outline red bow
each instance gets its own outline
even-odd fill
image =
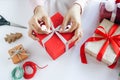
[[[105,39],[106,41],[105,42],[98,53],[97,58],[100,62],[101,61],[105,51],[108,45],[111,44],[112,47],[114,51],[117,56],[116,59],[116,63],[115,61],[112,65],[108,66],[111,68],[115,68],[114,67],[116,64],[118,60],[118,58],[120,55],[120,49],[119,51],[120,45],[120,41],[119,43],[120,39],[120,34],[113,36],[113,33],[117,30],[118,26],[117,24],[114,24],[111,28],[107,34],[106,29],[105,31],[104,27],[100,26],[95,30],[95,34],[97,34],[101,36],[99,37],[91,37],[87,40],[85,42],[81,47],[80,52],[81,60],[82,62],[87,64],[87,62],[85,54],[85,45],[87,42],[91,42],[98,41]],[[103,31],[100,30],[101,28],[102,30]]]

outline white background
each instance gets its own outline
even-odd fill
[[[96,60],[96,59],[92,57],[87,55],[88,63],[87,65],[81,63],[79,53],[80,47],[83,42],[90,36],[94,33],[93,32],[97,26],[98,24],[98,20],[99,8],[98,6],[99,4],[97,0],[95,1],[90,3],[82,16],[82,25],[84,33],[84,35],[80,42],[74,47],[56,60],[54,62],[45,51],[39,44],[38,42],[34,41],[30,38],[29,39],[27,32],[29,31],[24,29],[7,26],[0,26],[0,79],[5,80],[11,80],[11,72],[15,66],[16,67],[18,65],[13,64],[11,60],[8,60],[9,57],[8,50],[13,47],[19,44],[23,44],[23,45],[27,51],[28,49],[29,54],[30,54],[29,58],[24,61],[32,61],[36,63],[40,66],[48,65],[49,66],[42,70],[38,70],[36,74],[31,80],[118,80],[119,66],[113,70],[108,68],[107,65],[104,64],[97,61]],[[32,15],[32,10],[28,1],[29,0],[0,0],[0,14],[2,15],[8,20],[28,27],[28,21]],[[17,40],[16,42],[9,44],[4,41],[4,38],[6,34],[14,33],[16,32],[20,32],[24,35],[23,36],[20,40]]]

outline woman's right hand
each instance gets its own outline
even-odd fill
[[[33,29],[36,33],[41,34],[49,34],[50,32],[50,28],[51,24],[50,17],[49,19],[48,15],[44,10],[42,6],[37,6],[34,11],[34,15],[32,17],[29,22],[29,29],[28,33],[31,38],[35,40],[39,40],[40,39],[36,38],[34,34],[33,33]],[[46,30],[44,30],[41,28],[42,26],[41,24],[40,26],[40,22],[44,23],[45,27],[46,25]]]

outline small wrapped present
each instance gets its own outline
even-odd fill
[[[27,54],[25,49],[23,48],[22,44],[19,45],[13,48],[8,51],[10,56],[9,60],[10,59],[12,59],[13,63],[16,64],[26,59],[27,57],[28,59],[28,54]]]
[[[118,0],[116,2],[116,4],[114,0],[109,0],[105,2],[101,2],[100,5],[100,23],[104,18],[109,20],[118,24],[120,24],[120,4]]]
[[[54,61],[56,59],[70,48],[74,45],[74,42],[72,42],[72,43],[68,45],[67,42],[69,40],[73,37],[74,33],[75,32],[71,33],[59,33],[59,31],[58,31],[60,27],[60,25],[61,25],[63,21],[63,16],[59,13],[57,13],[51,17],[51,21],[53,22],[53,26],[50,28],[52,28],[52,32],[49,34],[48,35],[44,34],[38,34],[34,32],[34,33],[36,36],[37,37],[41,40],[39,41],[44,48],[45,48],[48,53],[52,58]]]
[[[86,41],[81,47],[80,52],[81,50],[80,56],[81,54],[81,59],[83,63],[87,63],[86,56],[85,57],[85,52],[95,57],[100,61],[102,61],[107,64],[110,65],[108,66],[112,68],[114,67],[116,62],[118,61],[118,57],[120,56],[120,26],[116,24],[115,24],[112,22],[105,19],[100,23],[100,24],[98,28],[95,30],[94,35],[86,40]]]

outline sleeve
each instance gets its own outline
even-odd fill
[[[44,6],[44,0],[29,0],[30,3],[32,8],[33,8],[33,11],[38,5],[43,6]]]
[[[77,0],[73,3],[76,4],[80,5],[81,9],[81,15],[84,11],[84,9],[88,2],[88,0]]]

